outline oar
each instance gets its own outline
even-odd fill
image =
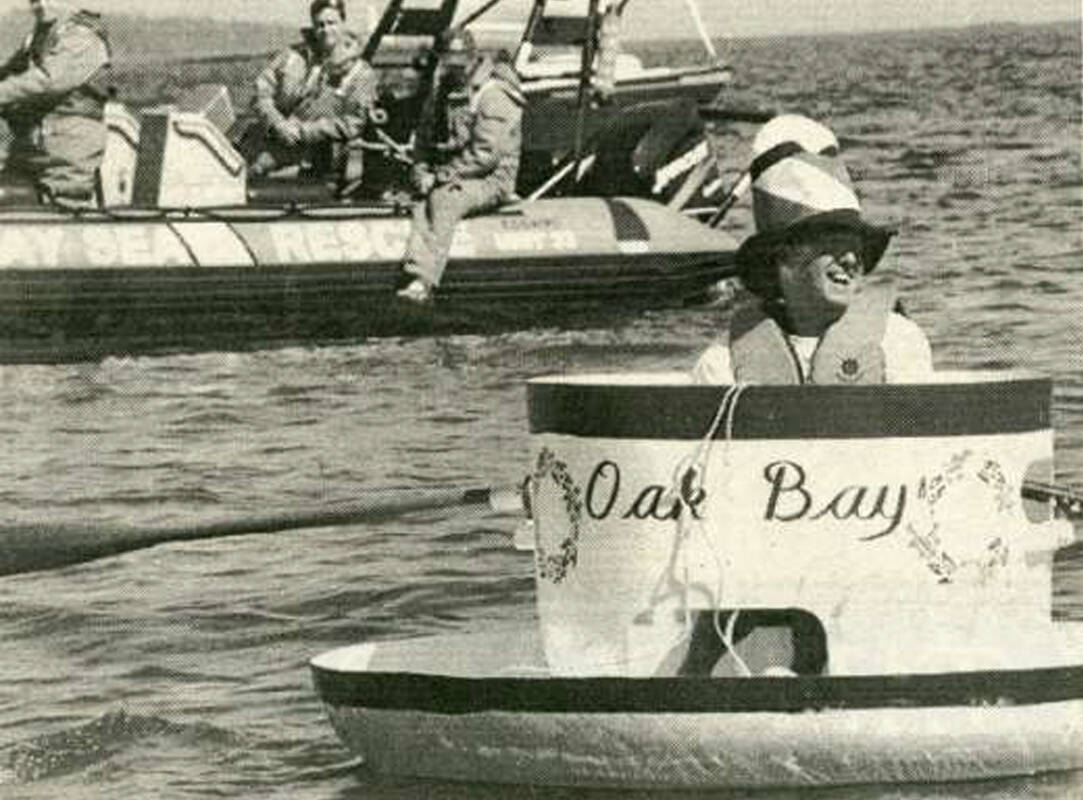
[[[1034,480],[1025,480],[1021,492],[1024,498],[1046,502],[1053,502],[1057,511],[1063,517],[1070,520],[1083,520],[1083,492],[1072,487]]]
[[[215,520],[200,523],[150,527],[99,524],[39,523],[0,527],[0,575],[9,575],[64,567],[167,543],[377,522],[417,512],[453,508],[485,507],[499,513],[522,513],[527,507],[524,486],[511,487],[437,490],[381,491],[364,500],[278,514]],[[1023,484],[1022,497],[1056,504],[1057,511],[1068,519],[1083,520],[1083,491],[1051,483],[1029,480]]]
[[[148,527],[96,524],[33,523],[0,527],[0,576],[69,566],[165,543],[384,521],[415,512],[452,508],[484,506],[502,513],[520,512],[524,509],[523,487],[443,490],[375,491],[369,499],[279,514],[224,519],[198,523]]]

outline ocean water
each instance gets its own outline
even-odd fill
[[[581,797],[585,792],[390,780],[373,775],[338,743],[312,689],[306,661],[326,649],[367,639],[474,629],[496,621],[533,622],[531,557],[510,548],[511,517],[435,512],[376,524],[164,546],[61,570],[0,578],[0,798],[366,798]],[[359,491],[501,484],[519,480],[529,468],[524,379],[553,372],[686,368],[726,320],[724,308],[651,313],[614,329],[536,330],[500,336],[381,341],[340,347],[121,359],[81,365],[0,367],[0,506],[8,525],[45,520],[111,525],[167,523],[282,511],[354,496]],[[929,334],[939,368],[1027,368],[1053,377],[1057,479],[1083,484],[1083,177],[1081,173],[1080,36],[1074,25],[731,43],[739,100],[814,114],[837,129],[871,218],[897,223],[901,231],[880,269],[895,276],[911,314]],[[1083,775],[1072,774],[954,786],[870,787],[765,796],[875,800],[1083,797]],[[1058,570],[1057,602],[1064,613],[1083,614],[1083,560],[1067,559]],[[728,165],[741,165],[753,127],[719,135]],[[738,236],[750,231],[750,214],[743,204],[726,223]]]

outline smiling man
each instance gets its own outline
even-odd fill
[[[99,15],[88,11],[77,10],[53,0],[30,0],[29,7],[35,21],[33,31],[21,48],[0,69],[0,171],[32,181],[43,196],[83,202],[92,200],[96,170],[101,162],[105,143],[104,104],[107,99],[110,49]]]
[[[837,142],[829,130],[804,117],[788,116],[768,123],[752,145],[756,154],[751,169],[756,233],[742,244],[735,258],[742,281],[755,296],[755,301],[736,310],[724,338],[704,351],[693,374],[700,383],[816,384],[921,382],[933,372],[928,339],[915,323],[895,311],[894,291],[885,286],[866,286],[866,277],[882,258],[893,232],[865,221],[847,171],[837,156]]]
[[[247,130],[238,145],[248,161],[250,176],[262,176],[286,166],[300,165],[304,174],[327,179],[339,192],[361,181],[361,148],[355,147],[370,118],[378,87],[378,75],[362,57],[362,41],[346,27],[346,8],[344,0],[312,0],[309,7],[311,26],[302,30],[303,41],[276,54],[256,79],[254,105],[258,122]]]

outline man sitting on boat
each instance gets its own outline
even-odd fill
[[[514,197],[520,157],[522,116],[525,99],[520,90],[518,78],[506,54],[502,54],[494,61],[478,56],[473,38],[467,31],[452,30],[441,50],[440,73],[434,98],[446,98],[440,105],[423,113],[415,147],[416,163],[413,172],[415,190],[423,197],[415,206],[403,269],[403,286],[397,296],[415,303],[428,303],[446,267],[454,231],[459,221],[466,216],[495,208]]]
[[[837,155],[837,142],[828,130],[806,118],[791,116],[768,123],[758,137],[751,172],[756,233],[742,244],[735,257],[743,284],[756,296],[756,301],[735,311],[724,339],[705,350],[693,371],[697,382],[717,384],[746,383],[796,384],[921,382],[932,372],[931,346],[918,325],[896,311],[894,294],[888,287],[867,285],[865,276],[877,266],[894,232],[864,221],[848,172]],[[821,140],[809,148],[809,130]]]
[[[106,82],[110,64],[110,48],[99,14],[74,9],[53,0],[30,0],[30,8],[35,18],[33,32],[0,70],[0,172],[31,180],[41,199],[59,199],[82,204],[93,200],[96,176],[104,153],[106,130],[103,119],[108,90]]]
[[[311,27],[303,30],[304,41],[277,54],[256,79],[255,108],[259,122],[245,133],[240,146],[249,163],[249,174],[256,178],[286,166],[301,165],[304,174],[316,177],[333,177],[340,194],[360,182],[361,176],[361,150],[350,146],[358,141],[367,123],[376,98],[378,79],[376,72],[362,57],[362,45],[356,36],[344,28],[346,13],[344,0],[314,0],[310,6]]]

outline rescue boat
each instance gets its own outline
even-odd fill
[[[103,171],[104,208],[64,208],[16,203],[0,209],[0,362],[76,360],[112,354],[183,349],[227,349],[285,341],[305,343],[378,336],[512,329],[540,325],[600,324],[641,310],[702,301],[716,282],[732,274],[733,238],[649,197],[546,197],[514,203],[489,214],[464,220],[457,230],[445,279],[432,306],[418,309],[394,296],[410,224],[407,209],[385,204],[337,201],[321,182],[280,181],[270,186],[248,187],[244,164],[215,117],[230,118],[225,87],[202,87],[190,104],[145,111],[138,122],[115,103],[109,110],[110,145]],[[259,200],[258,190],[278,194],[275,200]],[[128,132],[139,129],[137,147]]]
[[[12,186],[0,193],[0,362],[92,360],[106,355],[193,349],[221,349],[449,332],[487,332],[536,326],[604,325],[650,308],[677,307],[709,299],[714,285],[732,274],[736,241],[713,225],[698,222],[693,208],[722,201],[723,185],[697,109],[729,75],[723,68],[675,70],[623,66],[614,76],[614,101],[593,108],[583,60],[567,75],[568,61],[538,59],[543,46],[570,35],[569,44],[592,52],[599,15],[596,3],[581,17],[549,16],[538,1],[518,51],[528,99],[520,201],[459,225],[444,280],[431,307],[418,308],[394,297],[409,227],[408,204],[386,198],[410,159],[410,137],[425,87],[404,95],[385,91],[366,142],[365,178],[353,195],[336,194],[324,180],[290,172],[259,183],[249,181],[244,160],[235,147],[238,123],[227,86],[199,85],[174,103],[133,113],[118,101],[106,106],[107,144],[94,207],[41,206]],[[457,0],[418,6],[394,0],[367,45],[368,53],[385,72],[393,70],[380,46],[397,37],[436,39],[456,15]],[[577,113],[577,122],[558,137],[547,122]],[[657,127],[658,109],[676,102],[682,114]],[[433,74],[431,59],[413,82]]]
[[[1074,541],[1071,523],[1053,518],[1050,506],[1021,497],[1023,482],[1049,478],[1053,451],[1049,380],[1023,374],[949,372],[926,384],[877,386],[693,387],[680,375],[601,375],[536,379],[529,386],[537,626],[507,627],[396,641],[371,641],[330,651],[310,662],[316,688],[341,739],[375,772],[442,780],[565,786],[745,789],[964,781],[1083,769],[1083,620],[1067,618],[1052,606],[1052,564],[1056,550]]]
[[[560,198],[520,204],[491,215],[466,220],[457,231],[449,267],[434,305],[418,308],[394,297],[410,218],[383,208],[324,206],[90,211],[0,210],[0,362],[43,362],[94,359],[107,355],[187,349],[234,349],[280,342],[318,343],[345,339],[471,331],[488,332],[537,326],[604,324],[641,310],[702,301],[716,282],[732,273],[733,242],[725,235],[642,198]]]

